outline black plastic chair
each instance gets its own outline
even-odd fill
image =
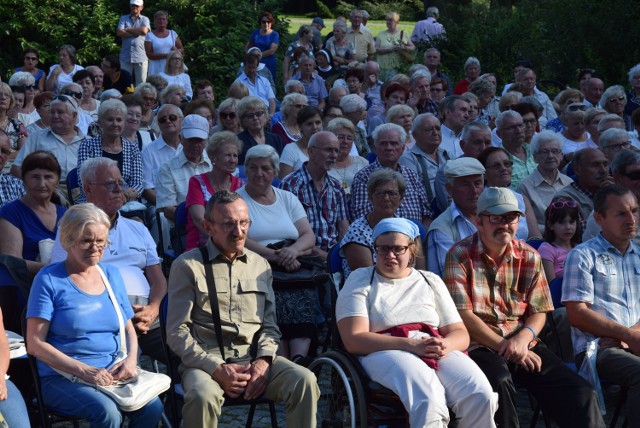
[[[162,225],[163,223],[162,214],[160,210],[156,210],[156,222],[158,229],[158,235],[159,239],[158,246],[158,254],[162,259],[162,265],[163,273],[168,277],[172,262],[180,256],[185,251],[185,245],[187,218],[188,214],[184,201],[177,206],[175,214],[175,221],[174,226],[170,228],[170,241],[167,249],[165,251],[165,243]]]
[[[168,307],[168,295],[165,295],[161,303],[159,316],[160,320],[161,335],[164,349],[168,363],[167,368],[172,381],[169,391],[169,397],[172,415],[173,426],[177,428],[180,427],[180,415],[178,405],[178,401],[184,400],[184,391],[181,383],[177,383],[175,379],[179,379],[178,368],[176,364],[178,358],[167,345],[166,336],[167,332],[166,327]],[[257,404],[267,404],[269,407],[271,424],[272,428],[278,428],[276,411],[274,401],[263,398],[249,401],[241,398],[225,398],[224,407],[237,406],[250,406],[245,428],[251,428]]]
[[[25,339],[25,345],[27,348],[27,356],[33,379],[33,397],[26,398],[30,412],[36,412],[40,420],[40,426],[44,428],[50,428],[55,424],[62,422],[71,423],[74,428],[79,428],[82,419],[72,415],[69,415],[48,407],[44,404],[36,358],[29,354],[26,337],[26,307],[22,317],[22,334]]]

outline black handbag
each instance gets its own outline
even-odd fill
[[[301,265],[299,269],[295,271],[287,271],[280,265],[274,263],[270,263],[272,269],[273,281],[272,286],[274,290],[298,288],[315,288],[329,280],[329,276],[327,272],[326,261],[317,256],[301,256],[296,259]],[[266,245],[268,248],[276,250],[287,247],[295,243],[295,240],[289,239]]]

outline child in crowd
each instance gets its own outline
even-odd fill
[[[569,251],[575,247],[580,241],[582,234],[580,223],[580,216],[577,202],[573,200],[554,199],[545,211],[545,224],[544,241],[540,246],[538,250],[542,259],[542,262],[548,282],[551,282],[554,278],[563,276],[564,262]]]

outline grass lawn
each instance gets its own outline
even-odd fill
[[[312,18],[284,15],[290,22],[290,34],[295,34],[301,25],[309,25]],[[385,21],[379,20],[369,20],[367,26],[372,32],[375,37],[381,32],[387,29]],[[398,28],[405,31],[405,32],[409,37],[413,31],[416,22],[408,21],[400,21],[398,24]],[[320,32],[324,36],[332,31],[333,20],[325,19],[325,28]],[[347,24],[349,27],[350,23]]]

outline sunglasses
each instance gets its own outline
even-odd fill
[[[177,121],[178,117],[178,116],[174,114],[170,114],[170,115],[159,118],[158,121],[159,124],[163,124],[169,121],[172,122],[173,122]]]
[[[225,112],[220,112],[219,115],[221,119],[235,119],[237,116],[235,112],[223,113]]]
[[[245,113],[243,117],[247,119],[254,118],[259,118],[265,115],[265,111],[255,111],[257,112]]]
[[[36,90],[37,88],[38,87],[34,84],[30,85],[22,85],[21,87],[23,91],[32,90]]]
[[[579,111],[585,111],[589,108],[584,104],[580,105],[575,104],[573,105],[568,106],[568,110],[572,112]]]
[[[612,97],[608,99],[608,102],[611,103],[618,101],[619,102],[623,102],[625,101],[625,97],[621,95],[621,96],[616,97]]]
[[[52,99],[57,101],[58,100],[63,102],[67,102],[69,103],[73,106],[74,110],[77,110],[76,103],[73,99],[66,95],[59,95]]]
[[[569,200],[565,201],[554,201],[550,204],[549,209],[549,218],[553,210],[556,210],[561,209],[565,207],[572,209],[576,209],[578,208],[578,204],[576,201],[572,200]]]
[[[76,92],[69,89],[68,89],[64,91],[63,94],[68,96],[72,96],[78,100],[82,98],[82,92]]]

